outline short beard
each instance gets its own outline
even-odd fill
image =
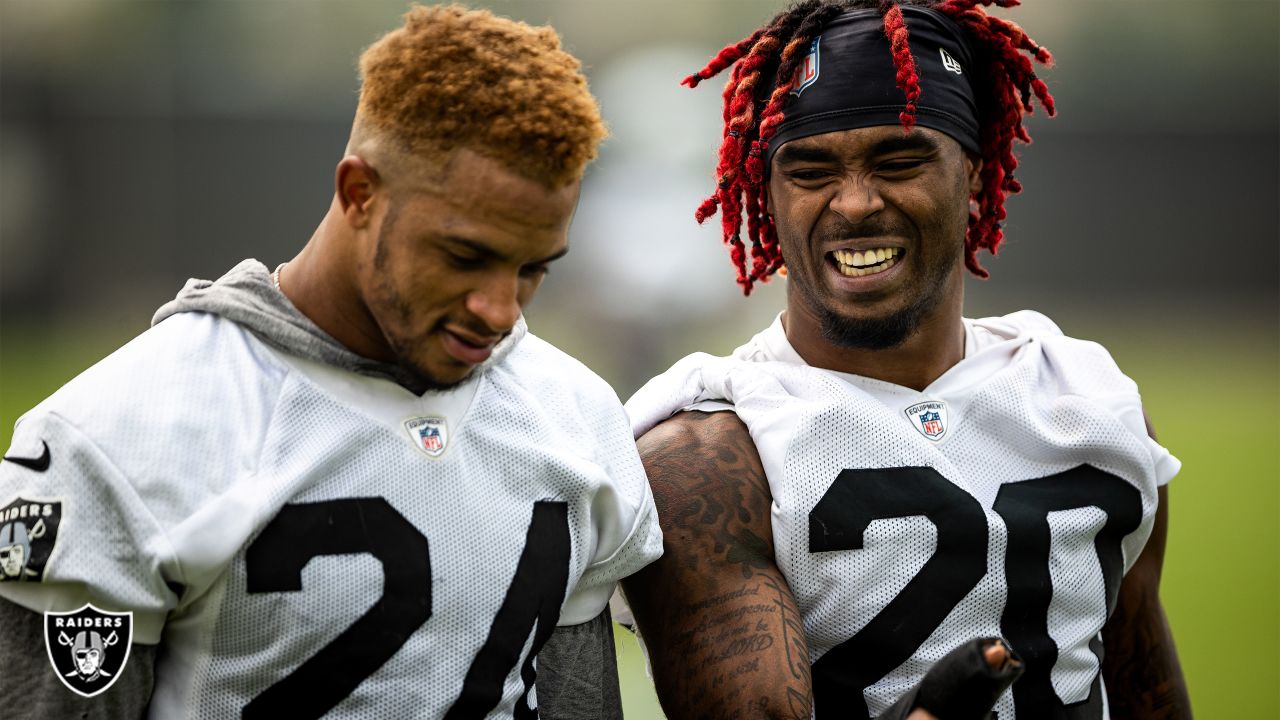
[[[411,342],[382,328],[384,337],[396,359],[392,376],[395,382],[419,396],[427,392],[445,392],[453,389],[470,379],[471,373],[453,382],[443,382],[412,361],[413,353]],[[399,217],[399,205],[394,203],[388,209],[377,238],[373,266],[378,273],[385,276],[389,263],[386,242]],[[406,321],[412,317],[413,309],[409,302],[400,297],[389,284],[382,282],[380,290],[386,305],[400,318]]]
[[[395,366],[395,381],[403,387],[420,396],[428,392],[444,392],[452,390],[471,379],[474,374],[474,370],[461,378],[450,382],[442,382],[424,368],[418,366],[410,361],[410,349],[406,347],[401,347],[399,338],[389,337],[388,340],[397,359]]]
[[[958,251],[953,257],[926,269],[927,276],[917,285],[927,289],[905,307],[885,317],[862,319],[845,317],[820,299],[806,283],[798,282],[801,293],[819,321],[823,338],[834,346],[848,349],[883,350],[897,347],[914,334],[928,315],[942,305],[947,285],[947,277],[960,257]]]
[[[910,305],[886,317],[866,319],[848,318],[819,303],[812,303],[820,321],[823,338],[834,346],[850,349],[883,350],[899,346],[914,333],[929,310],[937,305],[937,291],[923,297]]]

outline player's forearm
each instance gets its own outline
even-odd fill
[[[1121,593],[1113,616],[1104,632],[1104,655],[1103,671],[1112,717],[1137,720],[1184,720],[1192,717],[1190,700],[1168,623],[1157,593],[1153,589],[1145,592]]]
[[[721,592],[693,602],[665,602],[661,608],[633,601],[633,607],[652,662],[657,694],[669,718],[810,718],[812,706],[808,656],[801,623],[788,587],[769,576],[757,576],[721,587]],[[634,581],[641,584],[647,579],[641,576]]]

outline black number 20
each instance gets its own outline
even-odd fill
[[[360,683],[385,663],[432,614],[431,567],[428,539],[382,497],[333,500],[284,506],[246,552],[247,588],[248,593],[301,592],[301,571],[312,558],[326,555],[368,553],[381,562],[384,575],[383,594],[364,615],[291,673],[251,700],[242,710],[244,720],[284,717],[319,718],[353,692]],[[500,700],[506,676],[514,666],[535,622],[537,628],[529,654],[520,671],[525,689],[514,716],[519,719],[536,717],[536,711],[528,710],[527,698],[535,679],[533,660],[556,626],[568,581],[570,545],[566,503],[542,501],[534,503],[533,515],[515,574],[483,646],[470,666],[460,695],[445,717],[450,720],[484,717]]]
[[[937,528],[937,550],[904,589],[855,635],[824,654],[811,668],[817,716],[871,717],[863,699],[863,691],[909,658],[986,573],[988,539],[986,515],[978,501],[928,466],[843,471],[809,514],[809,552],[856,550],[863,548],[863,533],[873,520],[924,515]],[[1055,475],[1003,485],[992,507],[1008,527],[1008,548],[1005,561],[1008,595],[1001,621],[1003,635],[1027,663],[1027,670],[1012,688],[1018,718],[1091,719],[1102,718],[1100,684],[1095,675],[1088,699],[1067,706],[1055,693],[1049,676],[1059,653],[1047,630],[1047,612],[1051,601],[1049,512],[1097,506],[1108,518],[1093,540],[1104,580],[1107,616],[1114,609],[1123,567],[1121,540],[1142,523],[1141,493],[1134,486],[1093,466],[1083,465]],[[1090,649],[1101,659],[1101,647],[1091,642]]]

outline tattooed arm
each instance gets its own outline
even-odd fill
[[[1192,717],[1190,700],[1166,617],[1158,593],[1167,537],[1168,513],[1167,487],[1158,489],[1158,506],[1153,530],[1142,553],[1121,584],[1115,610],[1103,631],[1104,657],[1102,670],[1112,716],[1145,720],[1184,720]],[[1154,440],[1156,433],[1150,419],[1144,416],[1148,435]]]
[[[1144,720],[1182,720],[1192,717],[1190,701],[1171,633],[1158,593],[1167,533],[1167,488],[1160,487],[1157,514],[1152,533],[1144,550],[1121,584],[1115,610],[1103,631],[1104,659],[1102,668],[1112,717]]]
[[[759,456],[745,426],[733,412],[705,413],[685,411],[647,432],[638,442],[664,532],[663,558],[622,582],[650,656],[657,693],[668,718],[810,718],[812,705],[807,644],[793,595],[775,563],[770,520],[771,496]]]

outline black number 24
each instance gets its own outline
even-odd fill
[[[248,593],[301,592],[301,571],[312,558],[326,555],[368,553],[381,562],[384,575],[383,594],[365,614],[296,669],[254,698],[243,709],[242,718],[319,718],[353,692],[360,683],[390,659],[432,614],[432,571],[427,537],[383,498],[371,497],[285,505],[248,549],[246,556]],[[537,717],[526,702],[535,679],[534,658],[555,627],[568,583],[570,544],[566,502],[536,501],[519,564],[486,640],[468,670],[459,696],[445,716],[446,720],[482,719],[500,700],[506,676],[515,665],[532,628],[537,627],[531,649],[520,671],[525,690],[515,709],[516,720]]]
[[[862,691],[908,659],[985,575],[988,543],[987,520],[979,501],[927,466],[843,471],[809,514],[809,552],[857,550],[863,548],[863,534],[873,520],[924,515],[937,530],[936,551],[901,592],[854,636],[832,648],[812,666],[816,715],[869,718]],[[1002,485],[992,508],[1008,527],[1008,548],[1004,561],[1009,590],[1001,621],[1002,634],[1027,663],[1026,672],[1012,687],[1017,717],[1090,720],[1103,717],[1100,684],[1095,675],[1087,700],[1067,705],[1056,694],[1049,676],[1059,653],[1048,631],[1047,614],[1052,597],[1049,512],[1096,506],[1107,514],[1105,524],[1093,539],[1103,578],[1107,616],[1114,609],[1123,568],[1121,539],[1139,527],[1143,515],[1139,489],[1115,476],[1086,464],[1058,474]],[[1089,647],[1100,658],[1101,649],[1094,641]]]

